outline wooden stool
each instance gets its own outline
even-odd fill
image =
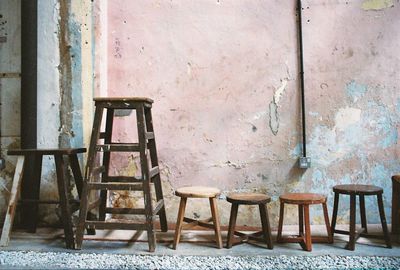
[[[308,193],[289,193],[280,196],[280,208],[279,225],[277,238],[277,242],[282,243],[299,243],[304,250],[308,251],[312,251],[312,242],[319,243],[332,243],[333,241],[330,226],[328,213],[326,203],[326,196],[318,194]],[[284,210],[284,205],[285,203],[298,205],[299,223],[299,235],[288,237],[283,238],[282,233]],[[323,208],[325,223],[327,231],[328,237],[312,237],[311,234],[310,224],[309,205],[313,204],[322,204]]]
[[[377,197],[380,216],[385,241],[388,248],[391,248],[391,243],[390,238],[387,227],[382,197],[383,189],[379,187],[371,185],[363,185],[350,184],[346,185],[337,185],[332,188],[335,194],[334,203],[332,222],[332,235],[335,233],[349,235],[349,241],[347,245],[346,244],[346,249],[351,250],[355,250],[355,243],[357,239],[361,236],[366,237],[372,237],[376,238],[378,236],[369,235],[367,231],[367,224],[365,208],[365,196],[376,195]],[[350,195],[350,231],[335,230],[338,209],[339,201],[339,195],[341,194]],[[363,230],[360,232],[356,233],[356,196],[359,195],[360,207],[361,223]]]
[[[186,187],[180,188],[175,191],[175,195],[181,197],[174,238],[173,249],[176,249],[180,239],[181,233],[182,228],[185,227],[185,229],[194,227],[195,226],[200,226],[208,228],[214,229],[215,233],[216,241],[218,248],[222,248],[222,240],[221,235],[219,218],[216,197],[221,193],[219,189],[210,187],[192,186],[194,187]],[[205,220],[195,220],[184,216],[185,212],[186,203],[188,198],[207,198],[209,199],[212,217]],[[183,227],[183,222],[190,223]],[[212,220],[213,224],[209,224]]]
[[[400,175],[395,175],[393,176],[392,177],[392,234],[399,234],[400,232],[400,181]]]
[[[68,194],[69,186],[66,177],[66,167],[64,161],[64,157],[68,157],[70,166],[73,174],[79,198],[81,197],[82,187],[82,177],[77,154],[86,152],[86,148],[69,148],[67,149],[32,149],[12,150],[8,151],[8,155],[13,155],[18,156],[17,164],[12,187],[11,194],[0,243],[1,246],[7,246],[8,245],[19,194],[21,189],[21,198],[20,203],[23,204],[22,212],[23,221],[27,226],[29,232],[36,232],[38,213],[38,204],[60,204],[65,237],[66,247],[72,249],[75,247],[74,240],[74,236],[72,220],[72,216]],[[42,160],[45,155],[54,156],[55,160],[59,201],[43,201],[39,200],[42,165]],[[35,174],[30,177],[25,177],[23,183],[22,181],[24,166],[33,165]],[[20,187],[22,182],[22,188]]]
[[[273,249],[269,219],[266,204],[270,202],[271,198],[265,194],[249,193],[236,193],[227,195],[227,201],[232,203],[229,226],[227,245],[227,248],[231,248],[233,244],[234,239],[234,235],[240,236],[240,241],[237,243],[241,243],[250,239],[258,241],[266,242],[269,249]],[[238,208],[240,204],[247,205],[258,205],[259,207],[261,221],[262,227],[262,231],[250,234],[247,234],[236,231],[235,230],[236,221],[238,212]],[[258,237],[262,235],[262,238]]]

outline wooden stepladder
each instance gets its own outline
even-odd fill
[[[85,173],[80,210],[80,217],[76,232],[76,245],[79,250],[82,244],[85,227],[89,228],[100,229],[143,230],[147,231],[149,248],[150,252],[154,252],[156,243],[154,218],[158,215],[160,219],[161,230],[164,232],[168,230],[165,208],[161,183],[151,111],[153,100],[146,98],[134,97],[130,98],[95,98],[95,113]],[[113,120],[115,110],[136,110],[138,137],[138,143],[116,143],[112,141]],[[141,176],[109,176],[110,158],[111,152],[139,152],[140,158]],[[117,208],[107,205],[108,192],[117,190],[143,191],[144,208]],[[133,222],[126,219],[106,219],[106,214],[140,215],[145,216],[145,222]],[[98,220],[87,220],[87,212],[97,208],[99,212]],[[100,191],[100,197],[94,201],[89,201],[90,191]],[[105,132],[100,131],[104,109],[106,111]],[[96,159],[99,152],[102,156],[102,166],[96,167]],[[156,202],[153,206],[151,189],[154,183]],[[98,173],[100,181],[95,179]],[[104,142],[99,144],[100,139]]]

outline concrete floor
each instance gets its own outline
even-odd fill
[[[67,252],[90,253],[130,254],[163,255],[175,255],[186,256],[190,255],[209,256],[276,256],[280,255],[297,256],[319,256],[323,255],[358,256],[400,256],[400,246],[398,237],[392,237],[393,248],[389,249],[385,247],[383,240],[360,238],[357,242],[355,251],[349,251],[344,249],[348,236],[335,235],[334,244],[313,244],[313,252],[306,252],[301,249],[299,244],[280,244],[274,243],[274,250],[266,249],[264,244],[245,243],[237,245],[230,249],[217,249],[213,242],[213,231],[182,231],[182,239],[176,251],[171,248],[173,239],[173,230],[166,233],[158,233],[157,238],[157,247],[154,253],[148,253],[148,245],[146,241],[146,233],[140,233],[133,231],[102,231],[98,230],[96,236],[85,236],[82,250],[78,251],[64,249],[63,234],[61,229],[47,229],[42,228],[35,234],[31,234],[21,231],[16,231],[12,233],[10,245],[2,250]],[[324,235],[325,231],[324,226],[312,226],[312,231],[314,235]],[[284,226],[284,234],[295,234],[296,226]],[[380,226],[374,225],[370,225],[368,228],[371,233],[380,234]],[[338,226],[338,229],[347,229],[347,226]],[[223,232],[223,239],[225,243],[226,238],[226,232]],[[275,239],[277,231],[273,231],[273,238]]]

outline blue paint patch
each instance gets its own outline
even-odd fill
[[[383,148],[387,148],[396,144],[397,144],[398,138],[398,133],[397,129],[391,129],[388,133],[388,134],[384,139],[379,142],[379,146]]]
[[[83,104],[82,97],[82,84],[81,80],[82,68],[82,57],[81,50],[82,52],[81,41],[82,39],[80,25],[72,15],[69,21],[70,39],[73,43],[70,49],[71,56],[71,74],[72,78],[71,82],[72,92],[72,105],[73,109],[72,114],[72,128],[74,132],[74,135],[71,139],[71,147],[82,147],[84,142],[83,137],[83,125],[82,108]]]
[[[356,83],[354,80],[353,80],[346,84],[346,91],[348,95],[352,98],[353,102],[355,102],[359,99],[364,96],[367,91],[367,86]]]
[[[397,112],[400,113],[400,98],[397,99],[397,104],[396,109],[397,107]]]
[[[319,116],[319,113],[317,112],[308,111],[310,112],[308,113],[310,116],[314,116],[315,117]]]
[[[290,153],[290,156],[293,158],[297,158],[301,156],[302,150],[302,144],[300,143],[298,143],[295,147]]]
[[[371,171],[371,179],[372,183],[382,183],[383,180],[391,177],[390,176],[390,175],[386,168],[381,164],[378,164],[374,166]]]

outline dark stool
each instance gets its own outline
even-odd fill
[[[355,250],[355,242],[360,236],[365,237],[370,237],[377,238],[377,236],[369,235],[367,229],[367,224],[365,208],[365,196],[377,195],[377,197],[380,216],[385,241],[388,248],[391,248],[391,243],[387,227],[382,197],[383,189],[379,187],[371,185],[363,185],[350,184],[346,185],[337,185],[332,188],[335,194],[333,213],[332,222],[332,236],[336,233],[342,234],[349,235],[349,241],[347,245],[346,244],[346,249],[351,250]],[[335,230],[336,223],[339,200],[339,194],[350,195],[350,231]],[[359,195],[360,207],[361,223],[363,230],[356,233],[356,196]]]
[[[393,176],[392,177],[392,234],[399,234],[400,232],[400,181],[400,175],[395,175]]]
[[[216,188],[199,186],[194,186],[192,187],[184,187],[180,188],[175,191],[175,195],[180,197],[180,203],[175,232],[174,240],[173,245],[173,249],[176,249],[179,242],[180,241],[181,231],[183,227],[183,221],[190,224],[186,224],[185,228],[189,228],[197,226],[214,229],[217,246],[218,248],[222,248],[222,241],[219,218],[217,204],[217,197],[220,193],[220,190]],[[205,220],[197,220],[185,217],[185,213],[186,203],[188,198],[207,198],[209,199],[212,217]],[[209,224],[212,220],[213,224]]]
[[[267,207],[266,208],[266,204],[270,202],[271,198],[265,194],[247,193],[236,193],[227,195],[227,201],[232,203],[230,218],[228,235],[227,244],[227,248],[231,248],[234,243],[234,235],[240,236],[240,241],[237,243],[241,243],[250,239],[267,243],[268,249],[273,249],[272,239]],[[235,230],[236,221],[238,212],[238,208],[240,204],[245,205],[258,205],[259,207],[261,221],[262,227],[262,231],[250,234],[247,234],[236,231]]]
[[[289,193],[280,196],[280,211],[278,233],[277,238],[277,242],[282,243],[299,243],[304,250],[308,251],[312,251],[312,242],[319,243],[331,243],[333,242],[326,203],[326,196],[318,194],[310,193]],[[284,207],[285,203],[298,205],[299,221],[299,235],[288,237],[282,237],[282,232],[284,212]],[[327,231],[328,237],[312,237],[311,234],[310,223],[309,206],[313,204],[322,204],[323,208],[325,223]]]
[[[61,210],[62,220],[65,236],[66,247],[71,249],[75,248],[71,208],[68,192],[69,188],[67,179],[65,178],[66,174],[66,166],[64,162],[64,157],[68,157],[70,166],[73,174],[79,197],[81,196],[83,182],[77,154],[86,152],[86,148],[70,148],[66,149],[31,149],[9,150],[8,155],[19,156],[15,173],[6,219],[3,228],[2,236],[0,245],[4,247],[8,245],[11,230],[19,193],[21,193],[22,215],[22,223],[25,224],[29,232],[36,232],[38,217],[38,204],[60,204]],[[42,165],[43,155],[54,156],[55,160],[59,201],[47,201],[39,200]],[[33,166],[34,175],[25,178],[22,182],[24,167]],[[79,201],[75,202],[79,205]]]

